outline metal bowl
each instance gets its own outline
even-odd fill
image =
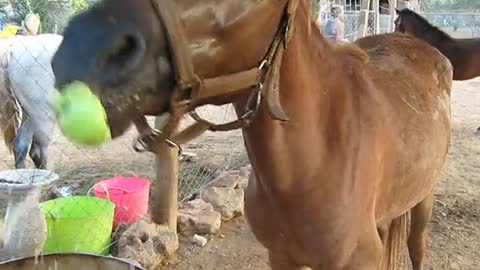
[[[15,170],[6,170],[0,171],[0,191],[19,191],[29,189],[33,187],[42,187],[55,181],[60,177],[55,173],[51,171],[47,170],[35,169],[17,169]]]
[[[0,263],[0,269],[3,270],[147,270],[139,265],[139,264],[125,259],[81,253],[65,253],[63,254],[52,254],[41,256],[16,259]]]

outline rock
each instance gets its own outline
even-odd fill
[[[196,234],[193,237],[193,243],[201,247],[204,247],[208,242],[207,238],[204,237]]]
[[[459,270],[461,269],[458,263],[454,262],[452,264],[451,262],[450,269],[455,270]]]
[[[157,252],[164,255],[169,256],[173,254],[178,250],[179,246],[178,235],[174,232],[169,231],[166,231],[162,232],[158,235],[153,236],[153,241]]]
[[[183,234],[211,234],[215,233],[220,229],[221,223],[221,214],[215,211],[211,205],[200,199],[195,199],[197,200],[190,201],[182,205],[180,211],[179,209],[177,224],[179,232]]]
[[[138,238],[130,236],[121,239],[118,243],[118,257],[127,259],[137,261],[144,267],[148,269],[153,269],[161,263],[164,257],[164,256],[156,253],[152,240],[143,242]]]
[[[247,189],[249,181],[249,177],[241,176],[237,188],[243,190],[245,192]]]
[[[70,197],[78,193],[78,191],[82,189],[80,183],[76,182],[68,182],[57,186],[53,184],[49,185],[44,188],[45,192],[42,192],[47,196],[43,199],[47,200],[51,200],[59,198]]]
[[[245,192],[248,186],[250,176],[252,172],[251,167],[249,166],[247,166],[240,169],[240,171],[239,176],[240,174],[240,179],[239,181],[238,188],[242,189]]]
[[[240,181],[241,177],[238,172],[239,171],[235,171],[224,174],[211,181],[211,183],[207,186],[210,187],[217,187],[228,188],[233,189],[237,187]]]
[[[248,179],[249,178],[252,171],[251,165],[250,165],[240,168],[239,173],[239,175]]]
[[[112,243],[117,243],[119,242],[122,235],[128,230],[129,226],[128,224],[124,223],[120,223],[117,227],[115,231],[112,236]],[[111,254],[115,256],[118,256],[118,245],[112,245],[111,249],[110,250]]]
[[[172,232],[165,226],[158,225],[145,219],[141,219],[127,229],[118,237],[118,241],[115,248],[117,253],[116,256],[127,259],[139,262],[144,267],[148,269],[155,269],[162,261],[165,257],[170,255],[176,251],[179,245],[178,238],[175,232]]]
[[[243,213],[244,199],[244,191],[241,189],[233,189],[222,187],[209,187],[208,189],[202,190],[200,194],[200,198],[206,202],[210,203],[215,211],[218,211],[221,215],[223,220],[229,220]]]

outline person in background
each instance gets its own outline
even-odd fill
[[[9,18],[8,18],[6,22],[3,23],[3,26],[0,32],[0,38],[10,38],[16,36],[19,32],[21,28],[17,25],[13,19]]]
[[[40,27],[40,18],[38,14],[30,13],[25,17],[25,19],[22,23],[22,29],[21,34],[26,35],[36,35],[39,33]]]
[[[338,5],[333,5],[331,8],[330,17],[326,22],[324,27],[324,31],[326,38],[336,43],[341,41],[344,42],[346,41],[344,31],[344,16],[343,7]]]

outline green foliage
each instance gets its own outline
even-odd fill
[[[9,0],[13,8],[15,15],[15,21],[19,23],[24,20],[27,14],[31,12],[39,14],[41,21],[41,32],[60,32],[67,23],[71,16],[77,14],[87,8],[88,8],[89,4],[86,0]]]
[[[77,14],[82,11],[88,8],[89,7],[89,3],[85,0],[74,0],[72,4],[73,8],[74,15],[75,14]]]
[[[313,17],[315,20],[318,16],[318,14],[320,10],[320,4],[318,0],[312,0],[312,7],[313,13]]]

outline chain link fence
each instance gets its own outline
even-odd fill
[[[480,12],[473,12],[467,13],[463,12],[453,13],[443,13],[421,12],[419,13],[434,25],[446,32],[457,38],[472,38],[480,36]],[[375,34],[375,20],[377,15],[379,18],[379,33],[385,33],[393,31],[394,27],[393,19],[389,9],[383,8],[380,9],[384,9],[384,13],[379,13],[375,14],[373,11],[369,11],[366,36]],[[351,42],[352,42],[361,37],[360,27],[361,11],[346,11],[344,20],[345,38]],[[330,14],[326,13],[323,16],[323,20],[327,20]]]
[[[344,11],[344,28],[345,38],[351,42],[357,39],[361,36],[361,11]],[[368,14],[367,26],[367,30],[366,35],[371,35],[375,34],[375,16],[380,16],[380,33],[389,32],[390,27],[391,15],[380,14],[380,15],[375,14],[373,11],[369,11]],[[330,13],[327,11],[320,14],[321,21],[326,22],[330,17]]]
[[[25,141],[19,139],[8,141],[9,147],[0,145],[0,217],[6,217],[3,229],[4,246],[0,248],[0,260],[12,256],[4,253],[7,248],[17,256],[23,252],[17,248],[30,239],[39,239],[27,248],[31,250],[42,248],[34,245],[48,239],[49,250],[83,250],[87,247],[95,251],[108,253],[114,217],[111,205],[103,201],[84,199],[93,194],[92,187],[100,181],[122,175],[133,174],[148,180],[155,180],[155,163],[153,155],[135,153],[131,146],[137,135],[133,128],[119,139],[95,149],[73,145],[61,135],[44,103],[31,103],[36,100],[42,101],[53,88],[54,77],[48,63],[58,44],[48,38],[42,40],[31,37],[14,43],[11,39],[0,39],[0,107],[1,119],[11,125],[4,125],[1,131],[4,137],[13,130],[18,134],[24,131],[18,124],[27,123],[28,117],[35,118],[41,116],[45,128],[52,130],[46,152],[50,172],[43,176],[39,171],[30,173],[15,171],[6,174],[1,172],[13,169],[20,158],[26,158],[26,167],[34,169],[34,163],[30,157],[38,158],[38,144],[30,144],[37,139],[27,134]],[[207,133],[183,146],[186,154],[180,164],[179,198],[182,202],[200,190],[225,171],[239,168],[248,164],[241,131],[237,130],[228,132]],[[81,2],[69,1],[20,1],[16,2],[1,0],[0,5],[12,7],[1,20],[5,23],[12,17],[21,17],[30,12],[41,13],[42,23],[42,33],[61,33],[71,16],[85,7]],[[479,36],[480,13],[423,13],[431,22],[450,32],[464,33],[465,37]],[[212,122],[227,122],[236,118],[233,105],[205,106],[198,110],[199,115]],[[360,11],[347,11],[345,15],[345,37],[352,42],[360,36]],[[38,188],[22,191],[18,182],[26,183],[51,179],[55,178],[52,183],[46,183],[40,193]],[[391,31],[392,18],[390,14],[380,14],[380,33]],[[368,20],[367,35],[375,34],[375,14],[371,13]],[[44,215],[46,222],[39,218],[39,202],[44,202]],[[9,60],[4,56],[14,50],[18,51]],[[27,101],[26,90],[37,98]],[[184,118],[182,126],[192,123],[190,118]],[[23,111],[28,107],[33,108],[29,116]],[[67,200],[53,200],[58,198],[71,198]],[[153,127],[153,118],[148,118]]]
[[[421,15],[425,17],[431,23],[446,32],[457,38],[472,38],[480,36],[480,12],[472,12],[444,13],[422,12]]]

